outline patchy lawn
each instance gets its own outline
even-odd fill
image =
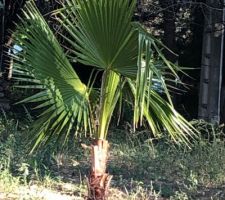
[[[109,165],[108,169],[110,174],[114,175],[110,192],[110,200],[149,200],[153,199],[166,200],[178,200],[197,199],[202,200],[211,199],[215,200],[220,199],[225,199],[225,153],[224,142],[221,138],[222,134],[221,129],[209,128],[205,127],[209,132],[218,131],[220,136],[213,134],[211,138],[206,137],[195,143],[191,149],[176,146],[166,138],[155,141],[149,140],[149,133],[145,131],[134,133],[113,128],[110,134],[110,139],[111,143]],[[52,145],[46,146],[43,150],[31,155],[28,154],[28,148],[26,144],[27,126],[18,124],[15,120],[3,120],[0,124],[0,199],[25,199],[61,200],[84,199],[86,196],[86,176],[89,170],[89,150],[81,147],[81,143],[91,144],[86,140],[79,139],[79,142],[70,143],[63,151],[52,148]]]

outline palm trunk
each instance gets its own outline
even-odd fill
[[[109,145],[107,140],[99,140],[101,139],[94,141],[93,145],[91,147],[91,172],[88,181],[88,200],[106,200],[108,197],[108,193],[109,187],[112,177],[112,176],[107,173],[106,174],[106,169],[108,157],[108,151]]]

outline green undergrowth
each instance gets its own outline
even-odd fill
[[[158,140],[151,139],[149,131],[138,131],[134,133],[128,129],[124,130],[112,128],[109,135],[110,144],[110,153],[108,170],[113,176],[112,186],[110,192],[110,200],[131,199],[135,200],[160,199],[178,200],[197,199],[225,199],[225,155],[223,127],[209,124],[202,121],[194,121],[195,125],[201,133],[199,141],[194,141],[191,149],[177,146],[166,138],[162,138]],[[86,195],[86,181],[89,169],[89,147],[90,141],[82,137],[74,142],[72,141],[62,150],[55,148],[51,144],[32,154],[29,154],[29,147],[27,140],[29,121],[21,122],[15,119],[10,119],[5,116],[0,119],[0,199],[48,199],[44,192],[60,196],[59,199],[83,199]],[[86,144],[88,148],[81,148],[82,143]]]

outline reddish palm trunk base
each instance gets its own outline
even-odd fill
[[[112,176],[107,173],[106,172],[106,168],[108,156],[108,151],[109,145],[107,140],[96,140],[91,147],[91,172],[88,181],[88,200],[106,200],[108,197],[108,193],[110,182],[112,178]]]

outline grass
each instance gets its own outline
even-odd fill
[[[221,199],[225,199],[225,152],[223,136],[223,127],[214,126],[196,120],[195,125],[201,132],[201,140],[194,143],[192,149],[176,146],[166,138],[154,141],[150,139],[150,134],[146,131],[141,131],[134,133],[114,128],[111,129],[110,138],[111,144],[108,171],[114,175],[110,192],[110,200],[141,200],[154,199],[165,200],[210,199],[214,200]],[[86,195],[86,178],[89,168],[89,150],[81,147],[81,143],[89,144],[89,141],[81,138],[79,141],[72,142],[62,151],[52,148],[51,144],[42,150],[31,155],[28,154],[29,147],[27,146],[26,137],[28,133],[28,122],[19,122],[13,119],[9,119],[5,116],[0,121],[0,199],[70,199],[83,199]]]

